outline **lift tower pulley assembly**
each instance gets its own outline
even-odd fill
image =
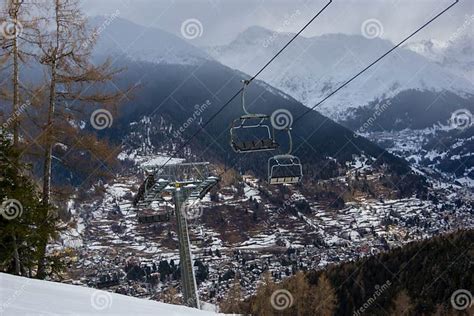
[[[200,308],[196,282],[193,267],[187,221],[188,210],[192,207],[208,193],[218,182],[219,178],[210,174],[208,162],[197,162],[195,163],[182,163],[166,165],[150,172],[141,186],[134,200],[134,205],[138,210],[153,207],[153,203],[163,201],[163,195],[171,195],[175,206],[175,214],[179,244],[181,279],[182,288],[185,304],[191,307]]]

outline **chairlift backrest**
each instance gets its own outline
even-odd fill
[[[231,137],[231,143],[233,150],[239,153],[246,152],[256,152],[261,151],[274,150],[278,148],[278,145],[275,140],[274,129],[270,121],[270,116],[259,114],[254,116],[245,115],[233,121],[230,131]]]
[[[278,148],[278,144],[276,143],[274,134],[275,134],[273,125],[271,124],[270,117],[265,114],[253,114],[248,112],[245,106],[245,88],[249,81],[244,81],[244,86],[242,90],[242,108],[245,114],[233,121],[230,130],[231,146],[234,151],[238,153],[256,152],[263,151],[274,150]]]
[[[300,160],[298,157],[291,155],[278,155],[280,156],[271,157],[268,162],[268,180],[270,184],[295,184],[300,182],[303,176],[302,167]]]

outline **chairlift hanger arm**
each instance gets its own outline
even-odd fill
[[[266,118],[270,117],[268,115],[264,114],[259,114],[251,113],[247,110],[246,105],[246,88],[251,82],[251,80],[242,80],[240,81],[244,84],[241,90],[241,101],[243,112],[246,114],[243,116],[241,116],[241,119],[246,120],[244,119],[261,118],[261,124]]]
[[[293,140],[291,132],[291,127],[290,127],[286,129],[288,134],[289,140],[289,149],[287,153],[287,155],[291,155],[291,154],[293,150]]]
[[[242,80],[243,85],[242,89],[241,98],[242,107],[245,114],[249,116],[251,115],[246,108],[245,101],[245,94],[246,86],[251,82],[248,80]]]

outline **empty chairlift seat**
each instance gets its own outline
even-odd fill
[[[300,182],[303,176],[302,167],[300,160],[298,157],[291,155],[278,155],[270,158],[268,162],[268,180],[270,184],[295,184]]]
[[[275,140],[273,127],[271,124],[269,116],[262,114],[251,114],[242,116],[240,118],[233,121],[230,131],[231,137],[231,145],[234,151],[238,153],[255,152],[273,150],[277,149],[279,146]]]
[[[252,80],[242,80],[243,86],[241,90],[241,103],[242,109],[245,114],[234,120],[231,125],[230,130],[231,146],[234,151],[238,153],[258,152],[261,151],[275,150],[279,147],[275,140],[274,129],[269,116],[265,114],[253,114],[248,111],[245,104],[245,91],[247,86]]]
[[[140,210],[137,217],[138,217],[138,222],[141,224],[149,224],[153,223],[166,222],[170,220],[170,212],[165,208],[161,208],[156,210],[150,209],[148,209]]]

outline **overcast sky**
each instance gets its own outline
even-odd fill
[[[121,17],[142,25],[160,28],[180,36],[182,23],[189,19],[197,19],[202,25],[202,35],[192,41],[196,45],[215,45],[228,43],[240,32],[253,25],[259,25],[273,30],[296,31],[301,27],[329,1],[318,0],[83,0],[84,10],[88,15],[108,15],[116,13]],[[383,33],[381,37],[395,42],[408,35],[455,0],[335,0],[327,9],[302,35],[311,36],[329,33],[361,34],[361,26],[367,19],[375,19],[381,22]],[[426,29],[417,35],[413,40],[432,39],[447,41],[456,31],[474,32],[474,0],[461,0],[453,8]]]

